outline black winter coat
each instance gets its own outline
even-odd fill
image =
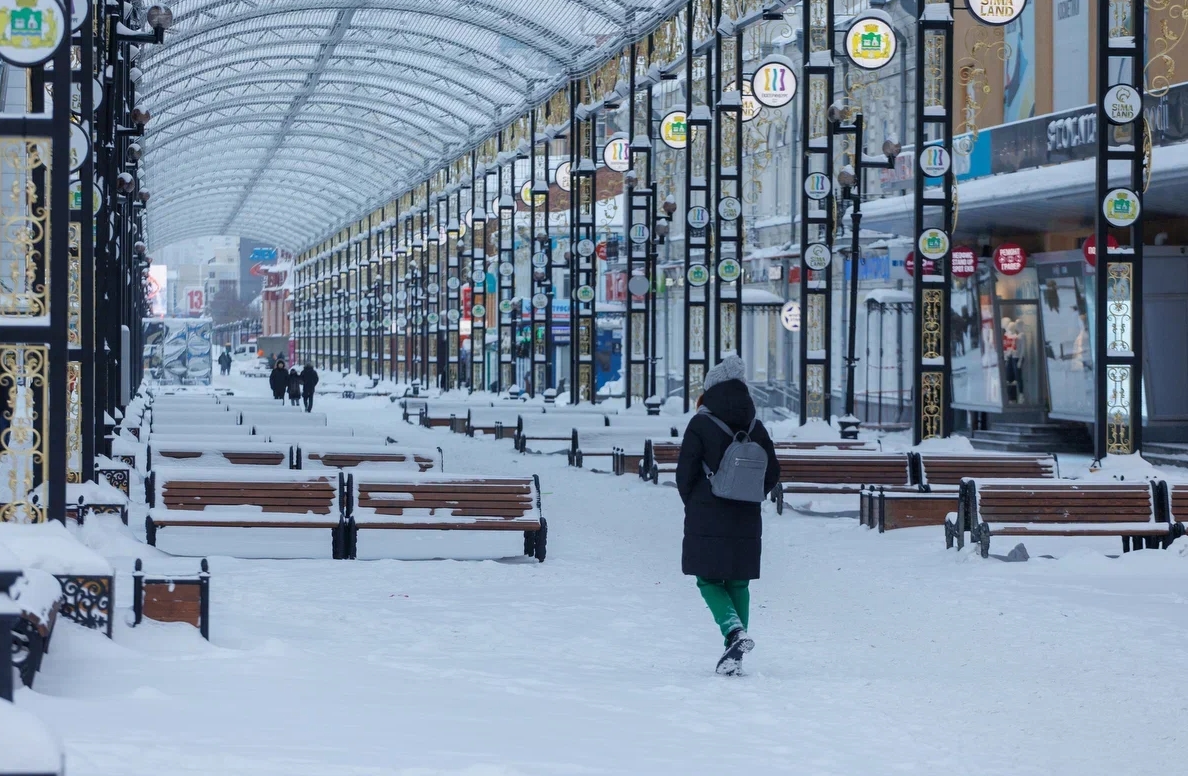
[[[269,382],[274,398],[283,398],[288,385],[289,371],[282,366],[275,366],[270,375]]]
[[[306,365],[301,372],[300,376],[304,391],[304,395],[308,396],[312,396],[319,379],[317,372],[311,365]]]
[[[718,580],[747,580],[760,578],[762,525],[761,504],[725,500],[714,496],[702,462],[715,472],[731,438],[708,417],[695,414],[684,433],[676,475],[677,486],[685,506],[685,514],[682,568],[683,574]],[[703,406],[734,430],[746,430],[757,412],[745,383],[738,380],[730,380],[714,386],[703,395]],[[756,422],[750,437],[768,452],[768,465],[765,475],[765,492],[770,492],[779,482],[779,468],[771,438],[762,423]]]
[[[301,398],[302,382],[301,378],[295,369],[291,369],[288,375],[288,395],[290,399],[297,399]]]

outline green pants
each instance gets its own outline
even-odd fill
[[[702,596],[709,608],[725,640],[730,633],[738,628],[747,629],[749,618],[749,580],[713,580],[697,577],[697,585]]]

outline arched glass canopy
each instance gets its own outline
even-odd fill
[[[146,214],[148,235],[153,247],[204,234],[234,234],[292,247],[304,246],[365,211],[378,207],[478,144],[524,111],[548,98],[573,77],[587,73],[684,6],[684,0],[244,0],[177,0],[172,6],[175,20],[163,46],[145,46],[137,63],[143,74],[137,86],[138,102],[153,114],[145,136],[144,183],[154,196]]]

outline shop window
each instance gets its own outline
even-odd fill
[[[1077,252],[1070,261],[1038,264],[1037,269],[1040,291],[1040,307],[1045,340],[1043,344],[1048,386],[1050,415],[1069,420],[1092,420],[1094,408],[1092,305],[1096,286],[1092,271]]]
[[[994,269],[992,264],[982,261],[975,275],[967,278],[954,278],[951,296],[950,325],[951,356],[954,403],[963,408],[997,412],[1003,409],[999,353],[1000,330],[996,316],[994,294]]]

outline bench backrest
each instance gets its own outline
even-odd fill
[[[272,419],[265,423],[251,426],[254,435],[282,441],[286,441],[291,437],[295,437],[299,441],[306,439],[314,439],[328,437],[351,437],[355,436],[352,428],[340,426],[287,426],[282,419]]]
[[[220,411],[216,409],[209,412],[192,412],[152,411],[150,426],[155,430],[178,426],[230,426],[239,425],[241,421],[241,414],[237,412]]]
[[[1181,483],[1167,482],[1165,486],[1168,494],[1168,503],[1170,510],[1170,521],[1188,523],[1188,483]]]
[[[354,444],[348,445],[311,444],[297,446],[297,458],[301,469],[315,469],[319,467],[350,468],[365,465],[379,469],[398,471],[424,472],[443,469],[443,455],[441,449],[411,449],[394,446]]]
[[[906,486],[911,482],[910,461],[907,453],[885,453],[861,451],[836,452],[816,450],[802,451],[786,450],[777,452],[781,482],[814,483],[830,484]]]
[[[243,425],[278,427],[301,427],[327,427],[327,416],[323,413],[306,413],[295,407],[290,410],[265,412],[257,410],[248,411],[243,413]]]
[[[1154,484],[1149,482],[1089,482],[1085,481],[982,479],[968,478],[962,482],[962,510],[974,510],[983,522],[1056,523],[1134,523],[1161,520],[1155,507]]]
[[[274,467],[291,468],[294,458],[294,451],[291,445],[274,444],[262,442],[243,443],[227,442],[218,443],[212,441],[209,445],[200,442],[150,443],[147,448],[147,468],[153,468],[154,462],[158,465],[178,464],[270,466]]]
[[[574,428],[600,429],[608,427],[607,416],[599,414],[578,414],[561,416],[545,414],[520,414],[517,419],[516,424],[517,434],[530,438],[538,436],[559,437],[563,436],[570,437]]]
[[[361,472],[354,478],[352,509],[369,510],[378,515],[400,516],[415,511],[427,510],[429,515],[444,512],[457,517],[492,517],[514,519],[540,513],[539,483],[536,477],[440,478],[431,476],[400,478],[385,477],[368,472]]]
[[[1058,477],[1057,459],[1049,454],[937,453],[919,452],[918,456],[921,466],[920,485],[959,485],[964,477],[980,479],[1050,479]]]
[[[338,514],[341,503],[340,495],[348,485],[343,473],[311,473],[288,471],[272,471],[248,478],[241,476],[242,469],[226,472],[210,469],[201,471],[159,469],[150,473],[146,483],[146,494],[150,508],[202,511],[209,507],[255,507],[266,513],[315,514],[323,515]]]
[[[253,430],[251,426],[235,425],[230,426],[220,425],[203,425],[199,426],[163,426],[150,431],[146,430],[142,431],[141,442],[165,437],[173,440],[195,438],[235,438],[251,436]]]

